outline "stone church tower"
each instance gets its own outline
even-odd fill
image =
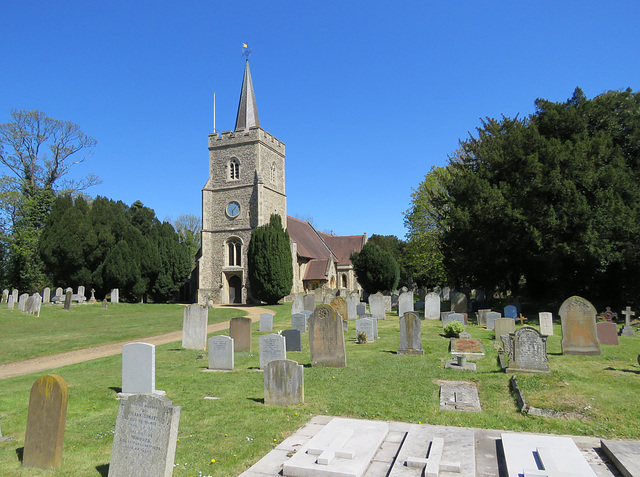
[[[209,161],[209,178],[202,191],[202,215],[203,219],[201,256],[198,261],[198,303],[246,303],[250,296],[247,269],[247,251],[252,229],[267,223],[273,213],[281,214],[283,227],[287,225],[285,183],[285,145],[260,127],[258,114],[248,60],[245,64],[244,76],[235,127],[234,131],[216,132],[208,136]]]

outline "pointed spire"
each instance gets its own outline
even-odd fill
[[[246,59],[241,95],[238,110],[235,128],[235,131],[247,129],[260,126],[255,98],[249,66],[248,59]]]

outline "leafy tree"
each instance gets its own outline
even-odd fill
[[[386,235],[386,236],[374,234],[368,239],[368,242],[374,243],[380,247],[380,249],[391,254],[396,261],[399,267],[400,275],[398,286],[407,286],[413,284],[413,279],[411,271],[407,268],[405,259],[407,243],[394,235]]]
[[[394,290],[397,286],[399,279],[399,268],[397,263],[391,254],[380,249],[380,247],[374,243],[367,241],[360,252],[354,252],[350,258],[358,281],[366,293],[373,294],[379,291],[390,290]]]
[[[293,269],[289,233],[283,229],[280,215],[272,213],[269,224],[253,228],[248,249],[248,276],[251,293],[253,297],[269,304],[276,304],[282,298],[291,292],[293,281]]]
[[[185,244],[189,249],[192,262],[192,268],[194,268],[196,264],[196,256],[201,246],[201,236],[202,222],[200,217],[190,214],[182,214],[177,219],[172,222],[173,226],[180,238],[181,243]]]

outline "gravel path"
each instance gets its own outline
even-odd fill
[[[0,364],[0,379],[4,379],[38,372],[42,372],[60,367],[114,355],[121,354],[123,345],[132,342],[137,341],[160,345],[182,340],[182,330],[160,335],[135,339],[78,350],[40,357],[22,361]],[[274,313],[266,308],[251,306],[223,306],[227,308],[232,308],[245,311],[253,323],[259,321],[260,313]],[[209,333],[229,328],[229,321],[209,325],[207,329]],[[213,307],[222,307],[220,304]]]

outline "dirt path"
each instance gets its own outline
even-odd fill
[[[182,340],[182,330],[160,335],[135,339],[78,350],[40,357],[22,361],[0,364],[0,379],[4,379],[49,370],[68,365],[75,364],[99,358],[121,354],[123,345],[132,342],[137,341],[160,345]],[[260,313],[274,313],[265,308],[250,306],[223,306],[227,308],[232,308],[248,312],[246,316],[254,322],[259,321]],[[229,328],[229,321],[223,322],[209,325],[207,329],[209,333]],[[222,307],[220,304],[213,307]]]

